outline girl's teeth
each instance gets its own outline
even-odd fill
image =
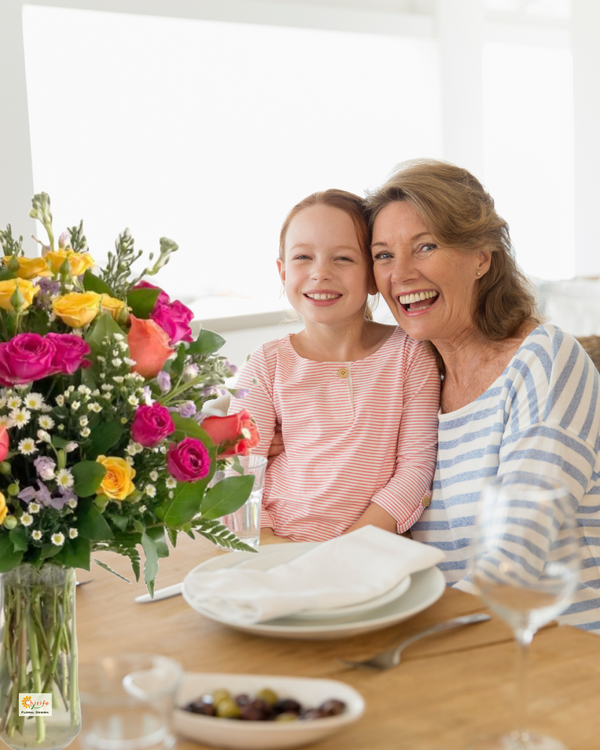
[[[337,298],[342,295],[334,294],[307,294],[308,297],[315,300],[328,300]]]
[[[437,296],[437,292],[431,291],[427,291],[419,293],[400,296],[399,300],[401,304],[409,304],[415,302],[421,301],[427,299]]]

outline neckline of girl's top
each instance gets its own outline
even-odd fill
[[[515,353],[503,371],[483,393],[471,402],[453,411],[443,413],[440,408],[438,415],[440,421],[444,421],[465,415],[477,405],[479,401],[488,398],[488,394],[491,390],[496,388],[503,382],[507,372],[513,367],[515,360],[519,357],[522,350],[529,341],[530,337],[542,330],[547,333],[547,329],[544,324],[540,324],[535,328],[525,337]]]
[[[365,362],[367,360],[376,357],[385,350],[400,333],[406,337],[404,330],[397,325],[390,335],[376,351],[361,359],[353,360],[341,360],[319,361],[302,357],[295,349],[291,341],[291,337],[296,334],[289,333],[281,340],[295,356],[298,359],[305,363],[321,365],[336,365],[343,364],[348,365]]]

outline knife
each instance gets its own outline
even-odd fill
[[[157,601],[179,595],[182,593],[183,583],[179,583],[160,589],[156,590],[153,597],[148,594],[141,595],[135,598],[135,602],[140,603],[149,603]]]

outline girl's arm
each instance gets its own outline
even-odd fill
[[[440,389],[440,375],[433,355],[425,344],[416,343],[409,355],[403,387],[404,395],[402,414],[399,428],[395,472],[390,481],[374,495],[369,506],[362,515],[347,531],[351,531],[366,525],[371,524],[392,532],[401,533],[410,528],[418,519],[431,497],[431,489],[437,455],[439,399]]]

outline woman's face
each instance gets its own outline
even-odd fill
[[[466,253],[437,244],[418,212],[408,201],[393,202],[381,210],[374,223],[372,246],[375,278],[378,286],[399,325],[412,337],[419,340],[452,341],[474,329],[473,312],[477,283],[488,269],[491,255],[488,251]]]

